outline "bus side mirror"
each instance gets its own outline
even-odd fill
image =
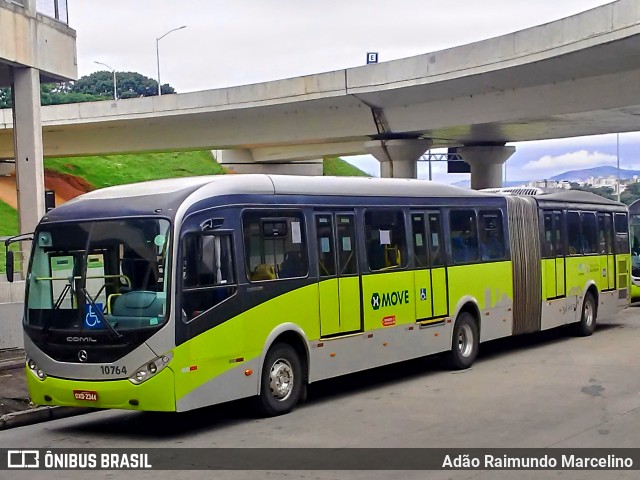
[[[6,254],[6,275],[8,282],[13,282],[14,278],[14,252],[11,250],[7,249]]]

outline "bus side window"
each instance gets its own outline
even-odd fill
[[[616,254],[621,254],[630,253],[629,237],[628,232],[628,222],[627,215],[623,213],[615,213],[614,220],[614,224],[616,236]]]
[[[243,214],[243,231],[245,250],[245,261],[247,272],[247,278],[251,281],[266,281],[287,278],[305,277],[308,273],[308,257],[305,236],[303,217],[301,212],[273,211],[248,211]]]
[[[369,268],[372,271],[399,268],[407,265],[407,253],[404,223],[404,216],[402,211],[392,210],[368,210],[365,214],[365,233],[367,245],[367,257]]]
[[[210,309],[235,294],[237,287],[233,264],[233,256],[232,239],[230,234],[203,234],[199,232],[186,235],[182,243],[182,262],[183,268],[182,295],[182,308],[187,321]]]
[[[562,229],[562,213],[559,211],[553,211],[553,228],[554,232],[552,236],[554,244],[554,255],[557,257],[564,257],[564,247]]]
[[[499,209],[494,211],[480,211],[480,237],[481,259],[487,261],[504,259],[505,255],[505,245],[502,218],[502,213]]]
[[[555,248],[553,222],[553,214],[550,212],[545,212],[543,216],[544,220],[544,228],[543,251],[542,249],[543,258],[552,258],[556,256]]]
[[[593,254],[598,252],[598,238],[596,214],[592,212],[582,212],[581,217],[581,224],[582,234],[581,239],[582,245],[582,249],[585,254]]]
[[[568,211],[566,216],[568,239],[568,255],[582,255],[580,214],[575,211]]]
[[[598,225],[599,247],[599,254],[612,254],[613,252],[612,221],[612,217],[611,213],[598,213]]]
[[[316,215],[316,229],[318,252],[318,268],[320,277],[328,277],[336,275],[336,265],[334,243],[332,215]]]
[[[431,267],[439,267],[445,265],[445,254],[440,213],[428,213],[428,224]]]
[[[458,264],[474,262],[478,260],[479,255],[478,248],[478,239],[476,223],[476,215],[474,210],[455,210],[450,212],[450,231],[451,247],[453,262]]]
[[[419,268],[427,268],[429,265],[428,250],[428,240],[425,228],[424,214],[420,213],[411,213],[411,225],[413,238],[414,252],[415,266]]]

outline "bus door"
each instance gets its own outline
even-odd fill
[[[321,336],[327,336],[352,332],[361,331],[361,309],[360,278],[358,273],[355,213],[317,213],[315,217],[318,257],[319,283],[319,300],[321,331]]]
[[[630,274],[630,249],[628,227],[628,219],[626,213],[615,213],[614,219],[615,245],[616,262],[614,264],[616,268],[615,273],[617,281],[616,288],[625,291],[629,288]],[[628,297],[621,295],[620,299]]]
[[[543,262],[544,295],[547,300],[566,296],[565,273],[565,263],[562,232],[562,215],[561,211],[544,211],[544,225]]]
[[[447,291],[447,274],[444,260],[445,256],[440,212],[435,211],[411,212],[411,220],[414,254],[417,269],[414,272],[414,277],[416,305],[416,320],[421,321],[446,316],[448,312]]]
[[[611,213],[598,213],[598,225],[599,249],[600,269],[601,273],[599,289],[602,291],[615,289],[615,257],[613,253],[613,232],[612,217]]]

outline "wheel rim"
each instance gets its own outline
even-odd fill
[[[474,345],[473,332],[471,326],[464,324],[460,329],[458,336],[458,347],[460,354],[464,357],[469,357],[473,351]]]
[[[288,360],[280,358],[274,362],[270,370],[269,379],[270,390],[273,397],[280,401],[286,400],[291,394],[293,390],[294,378],[293,368]]]
[[[593,304],[594,303],[589,300],[587,300],[585,304],[584,311],[584,321],[585,325],[589,327],[592,325],[594,317],[594,308]]]

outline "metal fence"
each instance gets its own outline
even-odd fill
[[[55,19],[68,25],[68,17],[67,0],[36,0],[36,8],[37,12]]]
[[[18,281],[11,283],[0,281],[0,350],[4,349],[23,348],[22,322],[22,318],[24,307],[24,299],[25,281]]]

